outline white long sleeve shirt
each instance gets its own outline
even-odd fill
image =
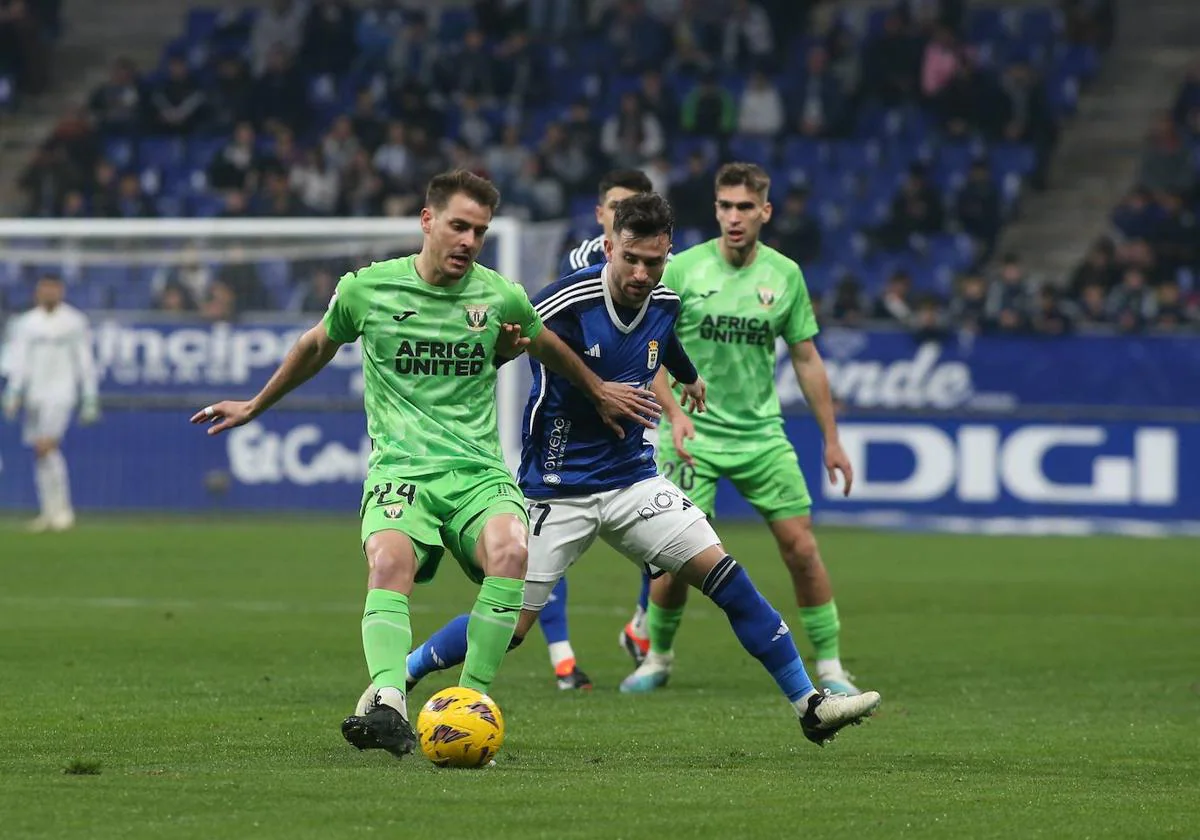
[[[11,326],[5,352],[6,392],[15,393],[26,402],[57,401],[74,404],[78,398],[93,399],[97,396],[98,384],[88,319],[82,312],[67,304],[59,304],[52,312],[38,307],[18,317]]]

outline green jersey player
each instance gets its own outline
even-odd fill
[[[192,422],[211,422],[210,435],[248,423],[327,364],[343,344],[361,340],[367,429],[373,443],[361,506],[361,539],[369,569],[367,597],[361,627],[365,657],[376,694],[366,710],[343,722],[343,736],[358,749],[381,748],[401,757],[417,743],[406,714],[405,663],[412,639],[408,602],[415,583],[430,581],[447,549],[480,588],[468,627],[469,647],[460,683],[486,693],[508,648],[522,605],[527,556],[527,517],[523,498],[502,458],[495,408],[497,340],[516,341],[503,324],[517,325],[533,356],[583,388],[606,424],[622,437],[621,419],[648,425],[660,412],[651,392],[599,380],[567,346],[543,325],[522,287],[475,263],[500,196],[491,182],[459,170],[432,179],[421,216],[423,243],[418,255],[377,263],[341,278],[324,319],[303,335],[260,393],[248,402],[223,401],[197,412]]]
[[[676,330],[683,346],[710,386],[707,412],[690,416],[679,409],[662,372],[654,387],[666,409],[658,450],[659,471],[679,485],[701,509],[712,516],[718,478],[726,477],[769,524],[791,577],[805,630],[815,649],[819,685],[835,693],[859,694],[840,664],[839,621],[830,581],[811,529],[811,498],[794,450],[784,432],[775,379],[777,338],[787,343],[794,372],[823,434],[825,467],[833,484],[841,473],[844,494],[851,491],[853,470],[840,444],[826,372],[813,340],[818,328],[803,276],[796,263],[759,241],[759,231],[770,218],[769,176],[756,164],[732,163],[721,168],[716,175],[716,213],[722,236],[678,254],[669,265],[663,282],[683,299]],[[626,626],[623,643],[633,653],[648,635],[649,651],[635,672],[622,683],[623,692],[649,691],[667,682],[672,662],[672,643],[682,617],[688,587],[666,576],[652,583],[649,604]]]

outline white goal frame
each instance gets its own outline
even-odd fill
[[[224,239],[317,240],[410,237],[418,240],[422,233],[418,217],[397,218],[286,218],[204,219],[182,218],[154,219],[0,219],[0,260],[5,259],[9,240],[54,239],[67,250],[71,241],[104,240]],[[520,365],[510,364],[500,369],[497,387],[497,408],[501,439],[507,463],[514,473],[519,463],[523,380]],[[496,242],[497,254],[495,269],[509,279],[520,282],[522,221],[508,217],[495,217],[491,223],[487,236]]]

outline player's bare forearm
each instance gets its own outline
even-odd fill
[[[276,403],[288,393],[314,376],[334,357],[341,345],[329,338],[323,323],[319,323],[300,337],[270,379],[257,395],[250,400],[252,416],[258,416]]]
[[[814,343],[809,340],[793,344],[789,347],[792,366],[799,385],[827,444],[838,441],[838,433],[830,388],[826,370],[822,359]]]
[[[581,358],[573,351],[551,329],[543,329],[529,344],[526,351],[553,372],[563,377],[586,393],[594,401],[599,395],[603,381],[587,367]]]
[[[664,368],[660,367],[651,385],[651,389],[662,408],[667,420],[672,423],[677,423],[684,415],[683,410],[675,398],[668,381],[668,375]]]

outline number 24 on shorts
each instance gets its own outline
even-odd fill
[[[417,489],[416,485],[408,483],[396,483],[389,481],[374,485],[371,491],[371,497],[376,505],[383,505],[394,504],[402,500],[411,505],[414,501]]]

